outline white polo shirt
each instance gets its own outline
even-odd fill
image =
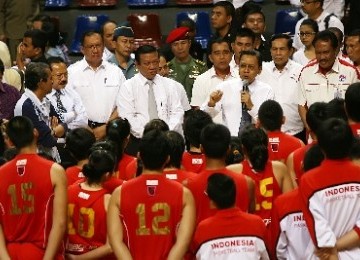
[[[119,93],[120,87],[125,81],[125,78],[121,70],[115,65],[103,60],[101,65],[95,70],[90,67],[84,57],[83,59],[69,66],[68,71],[69,75],[68,86],[74,89],[80,96],[87,113],[89,120],[100,123],[106,123],[109,119],[116,106],[116,101]]]
[[[262,71],[258,78],[260,81],[265,82],[271,86],[275,94],[275,99],[281,106],[283,110],[284,115],[286,118],[285,122],[282,126],[281,131],[291,135],[294,135],[302,131],[304,127],[298,112],[298,79],[303,66],[289,59],[289,60],[283,70],[279,71],[276,67],[274,61],[268,62],[263,62],[262,67]]]
[[[229,81],[224,82],[219,85],[215,88],[224,92],[220,101],[216,103],[215,107],[209,107],[208,104],[209,96],[206,101],[201,107],[201,110],[208,112],[213,118],[220,113],[221,113],[224,124],[228,127],[230,131],[232,136],[238,136],[239,129],[242,115],[241,93],[243,86],[242,80],[240,78]],[[274,99],[274,93],[271,87],[267,84],[256,79],[249,85],[249,91],[253,105],[254,105],[252,109],[248,111],[254,121],[256,120],[258,113],[259,108],[261,104],[265,101],[269,99]]]
[[[319,70],[319,63],[315,60],[303,68],[299,78],[299,83],[298,104],[302,106],[307,105],[309,107],[316,102],[328,102],[335,98],[345,98],[345,93],[349,85],[359,81],[359,75],[356,69],[352,65],[341,59],[336,59],[331,70],[324,76]]]
[[[307,14],[306,16],[299,20],[296,25],[295,28],[295,32],[293,45],[296,49],[300,49],[303,45],[300,40],[300,38],[298,34],[299,32],[301,23],[306,19],[308,19],[308,18]],[[344,27],[341,21],[335,16],[331,16],[329,20],[329,27],[335,27],[339,28],[344,34]],[[319,28],[319,31],[322,31],[326,29],[325,26],[325,19],[330,13],[323,11],[319,17],[316,20],[317,23]]]
[[[135,76],[125,82],[121,88],[117,103],[118,107],[118,112],[121,117],[127,119],[131,126],[131,133],[136,137],[141,139],[143,132],[145,126],[150,120],[148,108],[148,95],[149,87],[147,83],[147,79],[140,73],[137,73]],[[154,85],[153,86],[155,100],[157,107],[158,117],[166,122],[169,126],[170,130],[174,130],[182,134],[182,127],[184,110],[181,104],[179,94],[178,96],[177,84],[174,80],[157,75],[153,80]]]

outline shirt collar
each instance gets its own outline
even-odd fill
[[[285,66],[283,70],[288,71],[290,69],[291,63],[291,59],[289,59]],[[272,62],[271,60],[270,65],[271,63],[271,68],[273,72],[278,71],[279,71],[276,66],[273,60]]]
[[[219,78],[217,74],[216,75],[216,71],[213,65],[209,70],[210,76],[210,78]],[[231,69],[231,68],[230,66],[230,70],[228,74],[225,78],[226,79],[230,77],[232,77],[236,78],[236,70]]]
[[[85,57],[82,60],[82,71],[84,71],[88,69],[89,69],[93,70],[86,60]],[[98,68],[97,66],[97,69],[95,70],[97,70],[101,69],[106,68],[106,63],[103,59],[102,62]]]
[[[148,79],[144,77],[141,73],[138,73],[137,76],[138,76],[141,83],[141,85],[145,85],[147,83]],[[159,83],[160,77],[157,73],[156,76],[150,81],[153,81],[155,84],[156,85]]]
[[[334,63],[332,67],[328,72],[328,73],[331,72],[339,73],[340,68],[340,64],[338,58],[336,58]],[[319,64],[317,61],[317,66],[315,71],[314,74],[317,73],[321,73]]]

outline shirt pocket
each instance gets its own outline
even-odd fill
[[[315,94],[319,92],[320,92],[321,85],[318,83],[309,83],[305,85],[305,92],[308,94]],[[324,87],[326,87],[325,85]]]

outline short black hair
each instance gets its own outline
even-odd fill
[[[117,22],[113,20],[109,19],[110,20],[105,21],[102,25],[100,29],[101,36],[102,34],[104,37],[104,28],[107,24],[111,23],[116,25],[117,27]]]
[[[86,37],[89,37],[95,35],[99,35],[101,38],[103,42],[103,36],[100,31],[96,30],[90,30],[85,32],[84,31],[83,35],[82,35],[80,40],[81,46],[84,46],[84,42]]]
[[[235,8],[233,4],[231,2],[227,1],[218,1],[220,2],[216,2],[213,6],[213,8],[218,7],[223,7],[225,10],[227,16],[229,16],[234,17],[235,15]]]
[[[92,151],[89,157],[89,162],[83,166],[82,172],[86,178],[86,181],[90,184],[97,183],[101,183],[102,180],[104,175],[109,172],[112,173],[114,169],[115,161],[115,156],[110,151],[102,149],[99,149]]]
[[[245,14],[244,22],[246,22],[247,19],[250,15],[255,14],[261,14],[261,15],[263,19],[265,24],[266,19],[265,21],[265,15],[262,11],[260,8],[260,10],[255,8],[251,9]]]
[[[48,63],[51,69],[52,64],[57,64],[62,63],[66,64],[63,58],[59,57],[56,57],[52,56],[48,58],[47,59],[47,65]]]
[[[29,118],[22,116],[16,116],[9,120],[9,121],[6,128],[6,134],[17,149],[20,149],[25,147],[31,145],[34,140],[34,126],[32,122]]]
[[[344,34],[343,33],[339,28],[335,27],[329,27],[328,30],[334,33],[336,36],[338,40],[339,45],[343,43],[344,38]]]
[[[170,154],[170,146],[167,139],[165,133],[158,130],[151,130],[144,135],[140,141],[139,148],[139,154],[142,161],[145,169],[152,170],[161,170]]]
[[[330,118],[323,122],[319,128],[317,133],[317,137],[318,143],[325,155],[329,159],[342,159],[348,157],[352,146],[354,141],[354,137],[351,129],[349,125],[344,120],[335,118]]]
[[[259,68],[262,68],[262,56],[260,52],[256,50],[245,50],[240,53],[240,61],[242,57],[243,56],[247,55],[256,57],[258,62]]]
[[[236,186],[233,178],[229,176],[222,173],[214,173],[208,177],[207,184],[206,192],[210,200],[214,202],[216,207],[219,209],[225,209],[233,207],[235,205],[236,197]]]
[[[303,20],[303,21],[300,26],[304,25],[309,26],[310,26],[315,33],[318,33],[319,31],[319,27],[317,22],[309,18],[310,19],[307,19]]]
[[[210,158],[217,159],[225,158],[230,145],[231,135],[229,130],[225,125],[212,123],[206,126],[201,132],[200,141],[202,147],[204,151],[205,156]]]
[[[327,119],[328,119],[327,104],[328,103],[322,102],[316,102],[310,106],[306,114],[306,121],[311,131],[315,133],[316,136],[317,134],[318,129],[323,122]]]
[[[345,93],[345,106],[346,112],[349,118],[350,119],[356,122],[360,122],[360,82],[358,82],[350,85],[347,89]]]
[[[355,29],[353,30],[349,33],[348,33],[347,37],[351,37],[355,36],[359,37],[359,42],[360,40],[360,29]]]
[[[25,71],[25,87],[32,91],[35,91],[38,87],[38,83],[42,81],[47,81],[48,79],[48,75],[47,70],[51,70],[48,64],[41,62],[31,62],[31,63],[27,65],[27,67]]]
[[[46,32],[42,30],[37,29],[33,29],[25,32],[23,37],[26,38],[31,38],[33,47],[41,49],[42,53],[45,53],[45,49],[47,45],[48,41],[48,38]]]
[[[277,101],[273,100],[267,100],[261,104],[258,113],[258,117],[261,124],[263,128],[267,131],[273,131],[280,130],[283,120],[283,110],[281,106]]]
[[[334,32],[333,32],[329,30],[325,30],[321,31],[316,34],[314,39],[312,43],[314,47],[318,41],[321,41],[330,42],[334,50],[339,46],[339,43],[337,38]]]
[[[208,54],[209,56],[212,52],[213,45],[216,44],[226,43],[231,53],[232,51],[232,49],[230,44],[226,39],[219,37],[221,38],[215,38],[210,40],[208,46]]]
[[[89,153],[90,149],[96,141],[96,140],[95,136],[93,132],[86,128],[76,128],[67,133],[66,138],[66,148],[74,158],[78,161],[88,158]]]
[[[152,119],[146,124],[143,131],[143,135],[144,135],[148,132],[155,129],[163,132],[168,131],[170,130],[168,125],[164,120],[160,119]]]
[[[287,46],[290,51],[293,48],[292,43],[293,45],[293,41],[292,39],[288,34],[280,33],[278,34],[276,34],[271,37],[270,42],[270,47],[272,47],[273,40],[274,41],[278,39],[283,39],[287,40]]]
[[[327,113],[329,118],[339,118],[345,120],[346,122],[348,118],[347,117],[345,109],[345,103],[344,99],[340,98],[335,98],[328,102],[327,105]]]
[[[247,28],[241,28],[237,29],[233,38],[232,42],[235,42],[236,38],[239,37],[241,38],[246,37],[252,39],[252,42],[255,42],[256,36],[255,34],[251,29]]]
[[[201,110],[190,110],[187,115],[184,121],[184,133],[186,141],[195,147],[198,148],[200,147],[200,137],[202,129],[206,126],[214,122],[213,121],[211,117],[208,113],[207,113]]]
[[[175,131],[166,131],[165,134],[167,138],[170,148],[170,160],[168,164],[169,167],[181,168],[181,164],[182,156],[185,150],[185,143],[184,139],[181,134]]]
[[[159,55],[158,51],[157,51],[156,47],[155,47],[151,45],[142,45],[144,46],[140,46],[135,52],[135,59],[138,64],[142,63],[141,62],[140,58],[142,54],[155,53],[157,53]]]

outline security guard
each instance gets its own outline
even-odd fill
[[[168,63],[169,69],[169,77],[175,80],[183,85],[185,89],[187,96],[190,102],[191,99],[193,84],[196,78],[207,70],[206,64],[202,61],[193,58],[189,53],[191,41],[188,37],[189,27],[178,27],[170,32],[166,41],[167,43],[171,44],[171,49],[175,57]]]

